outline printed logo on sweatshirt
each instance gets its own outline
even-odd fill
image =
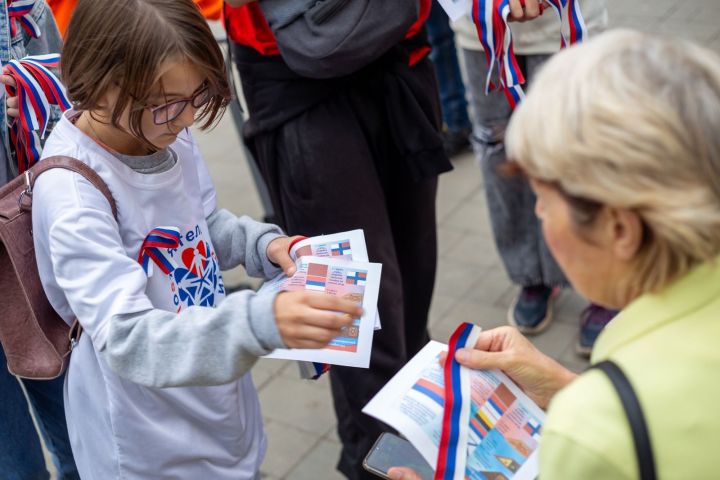
[[[170,290],[174,305],[178,312],[184,308],[196,305],[210,307],[215,306],[218,295],[223,295],[225,291],[216,255],[209,243],[204,240],[200,226],[196,226],[182,234],[177,227],[156,227],[146,236],[137,259],[151,278],[157,268],[170,279]]]

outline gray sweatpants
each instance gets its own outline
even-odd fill
[[[487,201],[496,246],[509,276],[514,283],[523,286],[539,285],[554,286],[565,286],[567,281],[548,249],[542,236],[540,223],[534,213],[535,198],[526,179],[521,177],[508,177],[497,169],[506,159],[503,141],[511,110],[504,94],[495,90],[486,96],[484,90],[487,68],[484,52],[462,49],[466,71],[467,87],[471,107],[473,128],[472,141],[477,160],[482,170]],[[517,57],[527,80],[530,81],[549,55],[529,55]],[[543,132],[534,132],[539,136]]]

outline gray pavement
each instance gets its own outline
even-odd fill
[[[505,324],[507,311],[516,289],[508,280],[495,249],[489,225],[480,172],[471,153],[453,159],[455,170],[441,177],[438,198],[439,266],[430,317],[431,336],[445,342],[458,322],[469,321],[490,328]],[[343,479],[334,469],[340,448],[327,377],[316,382],[300,381],[294,363],[275,360],[260,360],[252,372],[260,395],[269,442],[268,452],[262,470],[265,479]],[[683,37],[711,47],[720,53],[720,0],[608,0],[612,27],[626,27],[666,35]],[[263,211],[246,163],[239,157],[240,145],[229,114],[214,131],[198,137],[218,190],[219,204],[239,214],[248,214],[260,220]],[[544,333],[532,339],[538,347],[573,370],[580,371],[588,364],[575,355],[574,348],[578,330],[578,316],[586,302],[570,290],[561,293],[556,304],[556,322]],[[226,274],[226,284],[248,281],[241,269]]]

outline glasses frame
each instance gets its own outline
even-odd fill
[[[158,106],[149,106],[143,107],[151,111],[154,125],[165,125],[177,119],[184,111],[188,104],[191,104],[195,109],[199,109],[206,105],[212,98],[210,94],[210,85],[204,85],[190,97],[177,99]],[[158,121],[158,112],[177,104],[182,104],[182,106],[174,116]],[[197,99],[203,95],[207,95],[204,101],[197,103]]]

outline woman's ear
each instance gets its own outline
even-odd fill
[[[640,217],[635,211],[627,209],[619,209],[611,208],[609,212],[612,226],[611,239],[613,252],[618,259],[625,261],[629,261],[633,259],[640,248],[642,243],[644,230],[642,221]]]

